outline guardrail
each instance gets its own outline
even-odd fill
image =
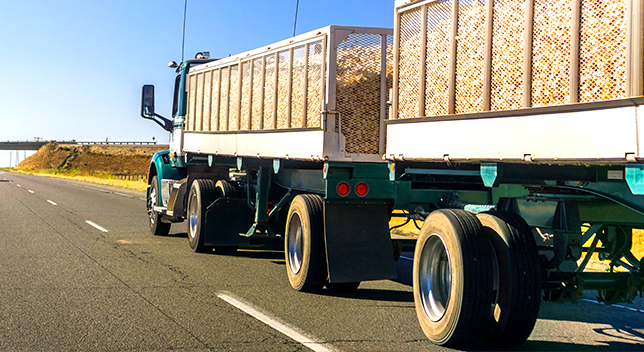
[[[67,144],[86,145],[157,145],[157,141],[87,141],[65,140],[58,141],[54,140],[47,141],[45,140],[36,140],[32,141],[27,140],[23,141],[0,141],[0,150],[37,150],[41,147],[49,143]]]
[[[143,141],[89,141],[74,141],[74,144],[89,145],[144,145],[157,145],[156,141],[149,142]]]

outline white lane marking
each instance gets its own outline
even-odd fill
[[[400,258],[403,259],[411,261],[415,261],[413,260],[415,259],[404,256],[401,255]]]
[[[112,192],[113,194],[129,198],[135,198],[135,197],[130,195],[117,192]]]
[[[325,342],[317,342],[317,339],[305,335],[291,328],[261,312],[255,308],[241,301],[226,294],[222,293],[217,296],[223,300],[250,315],[256,319],[268,325],[272,328],[280,332],[316,352],[330,352],[335,350],[328,347],[324,346]]]
[[[21,185],[19,184],[17,184],[17,187],[21,187]]]
[[[100,226],[88,220],[85,222],[92,226],[103,232],[107,232],[109,231]]]
[[[53,205],[57,205],[58,204],[50,200],[47,200],[47,202]]]
[[[623,305],[614,304],[612,305],[606,305],[607,306],[624,309],[631,311],[640,313],[644,313],[644,310],[634,308],[630,307],[623,306]],[[601,302],[594,300],[583,298],[580,300],[598,304],[605,305],[605,304]]]
[[[28,192],[34,194],[35,192],[31,190],[28,190]]]

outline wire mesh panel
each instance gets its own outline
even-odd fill
[[[212,101],[211,97],[212,87],[212,71],[208,71],[204,73],[204,88],[202,120],[202,131],[210,131],[210,116],[211,112],[210,107]]]
[[[225,67],[221,69],[220,95],[220,105],[218,130],[222,131],[226,131],[228,127],[229,96],[230,78],[229,67]]]
[[[213,79],[211,96],[212,98],[211,106],[210,123],[210,131],[217,131],[219,128],[219,114],[220,108],[219,104],[220,100],[220,79],[221,81],[220,73],[220,69],[215,69],[213,72]]]
[[[324,58],[323,41],[317,41],[309,44],[308,63],[308,76],[307,99],[307,127],[321,127],[321,115],[323,100],[323,87],[325,79],[323,76],[325,62]]]
[[[251,128],[253,130],[258,130],[262,129],[263,123],[263,108],[264,92],[263,69],[263,58],[258,58],[253,60],[252,85],[253,90],[252,95]]]
[[[628,0],[581,0],[580,54],[580,69],[579,98],[580,102],[599,101],[626,97],[627,67]]]
[[[399,31],[400,35],[399,42],[399,73],[398,118],[409,118],[419,116],[418,105],[419,107],[420,81],[420,70],[419,68],[422,48],[421,43],[422,11],[420,7],[401,14]]]
[[[428,5],[426,30],[427,32],[426,67],[425,92],[426,90],[425,105],[425,115],[431,116],[448,114],[448,92],[450,53],[450,31],[452,24],[452,0],[442,0]]]
[[[239,65],[231,65],[230,68],[230,78],[229,101],[229,106],[228,131],[237,130],[240,124],[239,117],[239,108],[238,103],[239,93],[238,89],[240,84],[239,80],[240,78],[239,69]]]
[[[186,127],[188,131],[194,131],[195,122],[194,122],[196,94],[196,82],[197,80],[195,75],[189,77],[189,89],[188,87],[189,95],[187,111],[187,127]]]
[[[491,110],[501,110],[518,109],[522,107],[523,63],[525,20],[524,10],[526,5],[524,0],[495,0],[493,22],[492,53],[491,106]]]
[[[197,75],[196,86],[196,103],[194,117],[194,131],[202,131],[203,103],[203,93],[204,75],[205,74],[201,73]]]
[[[306,108],[305,104],[307,85],[306,75],[307,73],[306,67],[307,63],[306,50],[306,46],[300,46],[293,49],[293,64],[292,79],[291,116],[291,128],[299,128],[306,127],[304,124]]]
[[[485,36],[486,0],[473,0],[459,2],[459,10],[457,44],[456,77],[455,84],[456,97],[455,101],[456,113],[466,113],[479,112],[483,110],[483,100],[484,78],[483,74],[485,59]]]
[[[278,53],[278,80],[277,103],[277,128],[280,129],[289,128],[289,115],[290,111],[289,88],[290,79],[289,81],[290,72],[289,69],[290,57],[289,50],[283,50]]]
[[[337,109],[340,113],[341,131],[346,141],[345,150],[349,153],[378,154],[381,92],[381,45],[382,35],[355,33],[348,36],[337,48],[337,79],[336,99]]]
[[[240,125],[240,130],[246,130],[250,129],[250,122],[251,100],[252,88],[251,84],[252,72],[251,68],[252,61],[246,61],[241,65],[242,70],[241,77],[242,77],[241,98]]]
[[[534,7],[534,15],[532,61],[532,107],[559,105],[567,103],[570,91],[570,81],[571,69],[570,62],[572,35],[572,0],[535,0]]]
[[[386,87],[388,96],[387,95],[387,100],[390,104],[391,97],[389,95],[393,87],[394,62],[394,35],[386,35],[386,59],[387,65],[386,69],[387,83]],[[386,119],[394,118],[390,114],[392,109],[386,109]]]
[[[274,125],[274,110],[276,101],[275,96],[276,94],[275,83],[276,64],[274,55],[269,55],[265,57],[265,74],[264,97],[263,129],[272,129]]]

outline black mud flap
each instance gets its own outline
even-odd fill
[[[222,197],[218,199],[207,208],[205,219],[205,230],[204,245],[209,246],[227,246],[249,244],[249,238],[241,235],[246,233],[253,223],[253,214],[247,205],[246,200]]]
[[[390,233],[388,224],[389,214],[387,205],[371,204],[358,205],[352,204],[335,204],[325,203],[324,211],[325,223],[325,236],[329,278],[330,283],[352,282],[387,279],[395,279],[397,276]]]

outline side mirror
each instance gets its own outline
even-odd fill
[[[172,120],[167,119],[162,116],[155,113],[155,102],[154,85],[143,85],[142,89],[141,108],[141,116],[147,119],[151,119],[165,130],[169,132],[173,131],[173,124]]]
[[[143,118],[152,119],[155,117],[155,104],[154,85],[143,85],[142,89],[141,108],[141,115]]]

